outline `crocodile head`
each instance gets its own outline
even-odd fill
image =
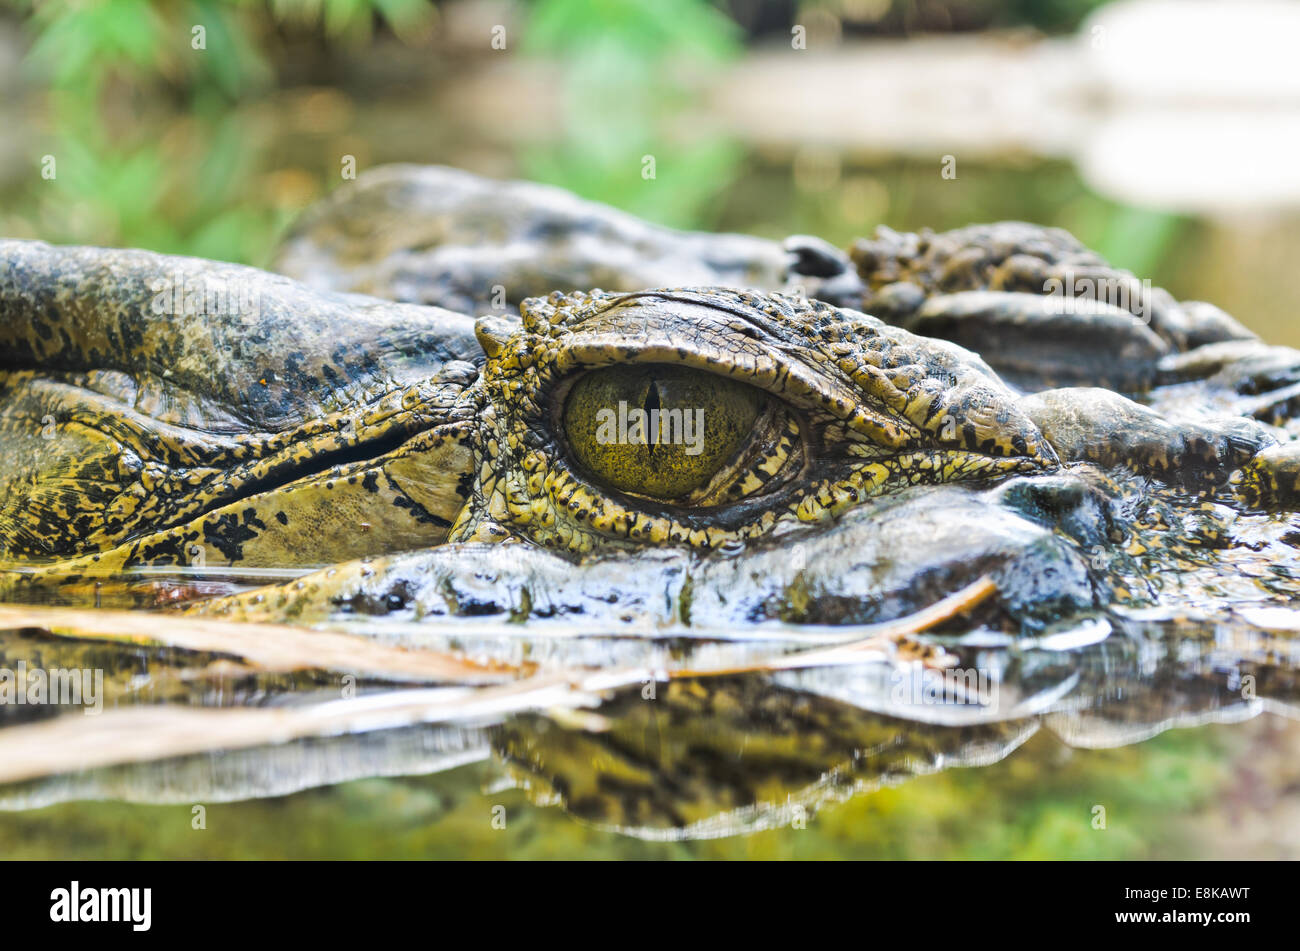
[[[1036,624],[1058,606],[1149,592],[1161,572],[1194,569],[1205,539],[1161,529],[1182,519],[1173,492],[1220,492],[1238,469],[1238,503],[1259,508],[1292,494],[1293,451],[1249,415],[1172,419],[1106,388],[1016,392],[972,350],[804,296],[711,287],[563,294],[521,300],[518,314],[480,317],[320,290],[249,268],[150,254],[6,242],[0,332],[7,343],[0,420],[10,451],[0,463],[0,538],[5,544],[7,597],[49,587],[114,596],[104,577],[153,568],[203,580],[190,596],[326,565],[325,573],[203,605],[201,610],[269,619],[379,606],[433,613],[645,619],[653,591],[666,592],[670,618],[750,623],[768,618],[843,623],[896,616],[990,570],[1013,570],[1002,586],[1030,592],[1005,604],[1013,622]],[[887,269],[894,288],[910,279],[967,338],[990,325],[1063,366],[1062,315],[1035,310],[1034,295],[1015,291],[990,311],[972,310],[960,292],[935,295],[927,280],[951,258],[1025,262],[1034,245],[1022,227],[897,243],[910,268]],[[1194,351],[1152,357],[1178,392],[1235,366],[1258,403],[1257,378],[1285,376],[1287,350],[1225,340],[1199,348],[1256,347],[1215,361]],[[1096,315],[1081,312],[1063,339],[1074,349]],[[1128,334],[1149,333],[1135,316],[1105,316]],[[1207,567],[1233,576],[1236,564],[1226,554]],[[1167,498],[1170,509],[1146,521],[1139,514]],[[927,259],[915,247],[967,249]],[[1098,580],[1099,567],[1115,563],[1127,573]]]
[[[255,270],[137,252],[98,251],[9,242],[4,290],[8,355],[0,422],[13,449],[0,470],[0,528],[15,585],[155,567],[241,571],[321,565],[450,543],[521,540],[574,556],[674,546],[708,552],[831,522],[856,505],[913,486],[985,480],[1052,467],[1057,458],[1010,391],[978,357],[952,344],[911,334],[856,311],[795,297],[712,288],[558,294],[522,301],[521,320],[500,316],[472,320],[449,312],[318,291]],[[216,285],[256,307],[172,307],[172,285],[207,291]]]

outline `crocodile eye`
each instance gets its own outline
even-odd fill
[[[713,374],[680,366],[641,364],[598,369],[579,378],[568,394],[562,417],[567,438],[577,462],[593,476],[617,490],[663,501],[678,500],[704,490],[752,435],[769,397],[757,388]]]

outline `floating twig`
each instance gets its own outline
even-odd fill
[[[290,672],[315,669],[329,670],[394,681],[477,685],[507,682],[531,670],[502,664],[481,664],[450,653],[383,645],[356,635],[282,625],[233,622],[155,613],[108,610],[84,610],[42,606],[0,605],[0,629],[37,629],[57,637],[176,648],[234,656],[262,672]]]

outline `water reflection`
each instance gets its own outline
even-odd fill
[[[57,773],[7,785],[0,798],[3,809],[31,809],[71,799],[117,799],[148,803],[221,802],[276,795],[359,778],[433,773],[493,757],[507,779],[539,803],[559,803],[571,815],[632,836],[653,839],[711,838],[788,825],[834,803],[937,770],[997,763],[1044,726],[1071,747],[1106,748],[1142,741],[1171,727],[1238,721],[1268,711],[1300,719],[1300,645],[1294,638],[1294,618],[1259,609],[1251,620],[1159,616],[1153,612],[1121,612],[1086,637],[1060,633],[1008,645],[980,632],[945,637],[958,669],[990,672],[994,696],[951,696],[918,678],[918,671],[880,662],[768,674],[662,680],[662,674],[636,672],[612,690],[526,693],[515,707],[466,703],[452,690],[452,707],[423,715],[436,723],[396,727],[390,719],[322,720],[319,730],[295,740],[157,759],[184,718],[180,712],[140,722],[119,705],[169,702],[276,712],[382,706],[390,695],[412,704],[419,695],[367,687],[355,700],[339,700],[328,676],[270,677],[212,657],[114,649],[9,635],[0,664],[19,658],[53,667],[106,665],[110,708],[99,719],[64,710],[56,720],[7,724],[0,741],[11,764],[32,731],[62,725],[59,746],[88,731],[114,738],[136,762]],[[219,748],[230,743],[219,734],[197,742]],[[274,732],[292,729],[292,721],[281,718]]]

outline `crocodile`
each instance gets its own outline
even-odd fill
[[[720,815],[770,822],[801,797],[820,800],[865,770],[875,783],[935,763],[1003,756],[1042,722],[1081,745],[1138,740],[1172,724],[1293,708],[1300,493],[1300,351],[1267,345],[1218,307],[1176,298],[1107,263],[1063,231],[1013,221],[916,235],[882,228],[844,251],[807,235],[783,241],[671,231],[541,185],[491,182],[456,170],[398,166],[367,174],[306,214],[285,240],[275,272],[145,252],[0,241],[0,591],[6,600],[144,607],[177,602],[188,617],[360,628],[401,642],[511,655],[570,670],[637,664],[655,672],[633,685],[611,682],[604,731],[510,718],[491,739],[528,788],[558,795],[575,814],[625,830],[719,830]],[[997,683],[993,701],[900,700],[899,659],[866,673],[842,660],[774,673],[771,659],[875,630],[985,580],[993,593],[920,638],[919,668],[933,681],[932,651]],[[719,750],[757,749],[763,735],[773,751],[748,777],[715,767]],[[883,743],[895,753],[864,766],[860,751]],[[812,735],[817,749],[795,757],[788,746]],[[637,702],[663,676],[657,707]],[[719,676],[682,676],[711,661]]]

